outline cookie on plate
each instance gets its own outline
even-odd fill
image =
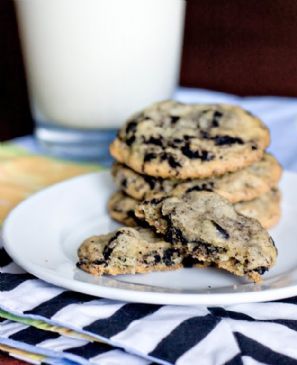
[[[281,216],[281,209],[280,205],[281,195],[279,189],[274,188],[257,198],[251,201],[239,202],[234,205],[235,209],[240,213],[244,215],[258,220],[262,225],[265,229],[271,228],[277,224]]]
[[[204,178],[216,175],[220,175],[241,169],[254,163],[263,157],[264,149],[269,145],[270,139],[268,129],[259,119],[237,106],[222,104],[185,104],[170,100],[154,104],[141,112],[131,117],[118,133],[118,137],[114,140],[110,147],[111,154],[118,161],[140,173],[158,177],[186,179],[191,178]]]
[[[142,200],[154,193],[162,193],[165,195],[169,195],[179,196],[186,192],[193,191],[213,191],[223,196],[232,203],[251,200],[267,192],[272,188],[277,185],[281,177],[282,169],[280,165],[272,155],[265,153],[261,160],[241,170],[223,175],[206,179],[181,180],[175,179],[163,179],[140,174],[120,163],[115,163],[112,168],[112,173],[114,181],[117,187],[128,195],[138,200]]]
[[[124,193],[120,191],[113,193],[109,199],[108,204],[108,211],[110,216],[115,220],[127,226],[131,227],[140,226],[145,228],[149,226],[144,220],[139,218],[135,215],[135,211],[138,205],[139,201],[135,200]]]
[[[182,267],[185,248],[180,245],[176,245],[172,247],[171,243],[165,241],[150,230],[137,227],[138,228],[121,228],[114,232],[104,235],[91,237],[84,241],[78,251],[79,262],[77,264],[78,267],[94,275],[101,275],[106,274],[113,275],[142,273],[152,271],[174,270]]]
[[[234,206],[238,212],[248,217],[254,218],[258,220],[264,228],[268,229],[274,226],[279,221],[281,213],[280,206],[280,193],[278,189],[272,189],[272,190],[251,201],[241,202],[234,204]],[[111,197],[109,201],[108,208],[110,216],[117,221],[125,225],[133,227],[138,225],[139,226],[147,227],[147,224],[141,215],[137,216],[135,215],[135,211],[141,202],[134,199],[120,191],[116,191]],[[164,197],[163,193],[155,196],[155,201]]]
[[[257,220],[240,215],[227,200],[213,192],[193,192],[185,194],[182,198],[174,197],[146,200],[136,209],[136,215],[143,219],[160,234],[164,235],[164,240],[173,244],[181,243],[185,246],[192,257],[200,261],[210,263],[240,276],[247,276],[256,282],[260,280],[260,275],[274,265],[277,255],[277,251],[272,239],[266,231]]]

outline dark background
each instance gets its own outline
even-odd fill
[[[291,0],[188,0],[180,83],[184,86],[198,87],[225,91],[243,95],[280,95],[297,96],[297,0]],[[0,0],[0,140],[31,133],[33,125],[30,114],[24,74],[12,0]]]

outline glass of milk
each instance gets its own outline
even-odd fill
[[[185,0],[15,0],[20,35],[27,77],[32,114],[36,122],[36,137],[51,153],[70,157],[103,158],[108,155],[107,148],[110,141],[129,115],[156,101],[170,98],[176,86],[178,78],[183,31]]]

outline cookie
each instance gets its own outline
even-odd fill
[[[159,271],[181,269],[185,250],[181,245],[176,245],[172,247],[171,243],[165,241],[150,230],[137,227],[138,228],[121,228],[114,232],[104,235],[91,237],[84,241],[78,251],[79,262],[76,264],[79,268],[94,275],[101,275],[106,274],[110,275],[127,274],[143,273],[151,271]]]
[[[184,194],[182,198],[174,197],[146,200],[136,209],[136,215],[146,220],[158,233],[163,235],[165,241],[173,244],[182,243],[193,258],[203,262],[211,263],[236,275],[248,277],[257,282],[262,274],[275,264],[277,251],[272,239],[266,231],[257,220],[243,216],[236,211],[232,204],[218,194],[211,192],[192,192]]]
[[[235,203],[234,206],[238,212],[248,217],[254,218],[258,220],[264,228],[268,229],[274,226],[280,218],[281,213],[280,206],[280,192],[276,189],[272,189],[272,190],[261,196],[251,201]],[[137,225],[147,227],[147,223],[143,219],[143,217],[138,217],[135,215],[135,211],[141,202],[134,199],[122,192],[118,191],[112,195],[109,201],[108,208],[110,216],[117,221],[125,225],[133,227]],[[163,194],[155,195],[157,200],[162,198]]]
[[[146,175],[140,174],[120,163],[115,163],[112,168],[112,173],[114,181],[117,187],[128,195],[138,200],[142,200],[148,197],[152,194],[158,193],[169,194],[175,196],[179,196],[186,192],[193,191],[213,191],[221,195],[231,202],[248,201],[268,192],[272,187],[276,186],[280,179],[282,171],[281,167],[277,161],[272,155],[265,153],[261,160],[241,170],[232,173],[228,173],[224,175],[206,179],[183,180],[173,179],[162,179]]]
[[[259,119],[237,106],[222,104],[185,104],[170,100],[154,104],[141,112],[131,117],[119,132],[117,137],[110,146],[110,152],[116,160],[128,166],[139,173],[157,177],[186,179],[191,178],[204,178],[216,175],[221,175],[241,169],[261,159],[265,148],[269,145],[270,139],[268,129]]]
[[[258,220],[262,225],[265,229],[271,228],[277,224],[281,216],[281,211],[280,204],[281,196],[280,191],[276,188],[274,188],[254,200],[249,201],[236,203],[234,206],[237,211],[245,216],[253,218]]]
[[[127,226],[131,227],[140,226],[144,228],[149,226],[144,220],[138,218],[135,214],[135,210],[139,202],[125,194],[119,191],[114,193],[109,199],[108,204],[108,211],[110,216],[115,220]]]

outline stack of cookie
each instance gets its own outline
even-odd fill
[[[171,101],[165,101],[153,105],[131,117],[120,131],[117,138],[111,145],[111,153],[117,161],[113,166],[112,173],[114,181],[119,190],[109,199],[109,214],[116,220],[129,226],[144,225],[148,224],[137,213],[137,208],[143,200],[152,201],[153,196],[157,199],[167,196],[181,197],[186,193],[197,191],[213,191],[230,201],[239,213],[257,219],[264,228],[269,228],[276,224],[280,217],[280,194],[277,186],[280,179],[282,170],[279,164],[273,156],[265,152],[270,142],[269,131],[261,121],[250,113],[236,106],[215,104],[204,104],[189,105]]]
[[[117,161],[113,166],[112,175],[119,190],[109,200],[109,210],[112,217],[128,226],[105,235],[91,237],[83,242],[78,251],[78,267],[92,274],[130,274],[160,270],[170,270],[186,267],[216,266],[239,276],[245,276],[257,282],[262,274],[275,264],[277,251],[273,241],[265,229],[276,223],[280,215],[280,197],[277,187],[281,174],[281,168],[275,158],[265,152],[270,142],[269,131],[259,119],[239,107],[226,105],[188,105],[171,101],[166,101],[155,104],[130,118],[111,146],[111,152]]]

